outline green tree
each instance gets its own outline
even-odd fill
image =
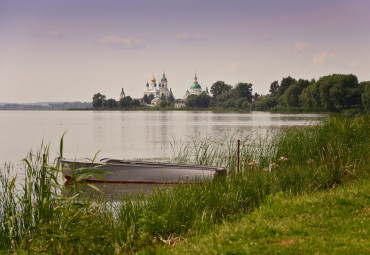
[[[264,104],[266,108],[266,109],[274,107],[278,105],[278,101],[277,96],[272,95],[268,95],[264,98],[265,99],[260,101],[264,102]]]
[[[140,100],[136,99],[134,99],[128,102],[128,107],[134,107],[132,108],[140,107]]]
[[[300,79],[300,80],[287,88],[284,94],[281,98],[281,100],[285,106],[294,107],[299,107],[300,105],[299,97],[301,94],[303,89],[304,89],[309,86],[310,82],[307,80]]]
[[[148,96],[146,95],[148,94],[145,94],[142,99],[143,102],[147,104],[150,104],[150,101]]]
[[[306,108],[318,107],[322,107],[320,99],[320,93],[318,85],[316,82],[312,82],[307,88],[303,89],[301,94],[299,98],[301,106],[305,107]]]
[[[251,104],[251,109],[253,110],[260,111],[264,111],[268,109],[267,104],[265,100],[258,100],[260,101],[256,101]]]
[[[222,104],[222,107],[226,109],[227,109],[230,108],[228,109],[234,108],[236,107],[236,103],[235,99],[229,98],[231,99],[229,99]],[[241,99],[243,99],[242,97]]]
[[[286,95],[286,100],[287,106],[292,107],[298,107],[300,106],[299,97],[301,93],[301,90],[297,84],[294,84],[287,89],[285,93]]]
[[[210,91],[213,96],[213,97],[217,97],[228,91],[230,91],[232,88],[232,86],[225,83],[226,82],[221,81],[217,81],[211,86],[211,90]]]
[[[102,103],[102,107],[105,108],[107,108],[108,107],[107,102],[107,100],[103,99]]]
[[[236,90],[235,89],[231,89],[231,90],[225,92],[216,98],[214,98],[216,101],[215,105],[222,105],[223,103],[224,102],[230,99],[235,99],[237,98],[236,94]]]
[[[279,83],[276,79],[276,81],[272,82],[270,86],[269,92],[273,95],[276,95],[279,89]]]
[[[168,102],[174,103],[175,101],[174,95],[173,94],[171,90],[168,98]]]
[[[187,108],[196,108],[197,106],[197,96],[195,95],[189,95],[186,99],[186,100],[185,104]]]
[[[289,76],[287,77],[282,79],[282,80],[279,87],[277,92],[278,96],[282,96],[287,88],[288,88],[295,83],[296,83],[296,80],[293,78]]]
[[[164,101],[168,100],[167,99],[164,93],[162,93],[160,97],[160,100]]]
[[[129,104],[132,100],[133,99],[129,96],[127,96],[125,97],[121,99],[120,98],[119,104],[121,108],[124,108],[129,107]]]
[[[309,86],[312,82],[311,82],[307,80],[301,79],[299,79],[296,83],[296,84],[299,88],[301,91]]]
[[[102,93],[97,93],[96,95],[95,93],[92,99],[93,99],[93,107],[97,109],[100,107],[100,109],[103,105],[103,101],[105,100],[106,96],[101,94]]]
[[[162,102],[161,101],[159,105],[161,108],[170,107],[172,106],[172,103],[168,101],[163,101]]]
[[[236,103],[236,107],[242,110],[250,110],[251,106],[251,105],[247,98],[241,98],[237,100]]]
[[[258,93],[255,93],[253,97],[253,100],[258,100],[260,96]]]
[[[156,97],[152,94],[151,93],[148,97],[149,101],[149,105],[151,102],[151,101]]]
[[[198,95],[189,95],[186,100],[186,107],[191,108],[208,108],[210,104],[211,97],[204,93],[202,93]]]
[[[243,97],[247,98],[250,103],[252,100],[252,84],[250,83],[238,83],[235,88],[236,95],[236,99],[242,98]]]
[[[196,104],[198,108],[208,108],[210,104],[210,101],[211,97],[205,93],[201,93],[201,94],[197,96],[196,100]]]
[[[353,75],[334,74],[322,77],[317,82],[319,86],[320,96],[321,101],[324,107],[328,108],[330,110],[337,110],[344,107],[349,107],[358,103],[359,94],[360,94],[359,86],[357,77]]]
[[[111,98],[107,100],[107,107],[109,108],[113,108],[117,107],[117,101],[114,99]]]
[[[279,97],[278,99],[279,105],[286,107],[288,106],[287,98],[287,94],[284,93],[284,94]]]

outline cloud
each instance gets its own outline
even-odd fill
[[[294,47],[295,47],[296,50],[301,51],[305,50],[306,49],[310,48],[310,44],[303,42],[296,42]]]
[[[176,34],[172,36],[173,39],[181,41],[198,41],[203,39],[204,38],[200,35],[191,35],[187,32],[181,32],[183,33]]]
[[[332,64],[336,64],[341,66],[344,67],[348,67],[353,68],[357,67],[358,63],[352,60],[350,60],[346,59],[339,55],[326,51],[324,51],[320,53],[314,55],[312,62],[313,65],[320,66],[320,67],[327,63],[329,61],[333,62],[332,63]]]
[[[336,55],[327,51],[325,51],[314,55],[313,62],[312,60],[313,65],[321,66],[329,59],[335,58],[336,56]]]
[[[353,61],[349,61],[348,64],[349,67],[356,67],[357,65],[357,63]]]
[[[229,65],[226,67],[228,71],[232,73],[236,71],[238,70],[236,69],[239,69],[241,65],[239,62],[233,62],[233,63]]]
[[[103,46],[104,45],[116,48],[128,48],[126,49],[133,48],[140,48],[144,46],[144,45],[141,39],[134,38],[130,37],[124,38],[116,36],[107,36],[102,38],[101,37],[100,42]]]
[[[55,30],[50,30],[41,32],[38,34],[42,37],[49,38],[57,38],[64,37],[64,33],[62,31],[58,30],[57,30],[53,29]]]

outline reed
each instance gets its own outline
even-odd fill
[[[368,115],[354,119],[329,118],[321,125],[288,129],[262,137],[254,134],[241,139],[241,152],[240,173],[236,174],[236,134],[221,139],[209,138],[192,138],[184,142],[172,142],[175,155],[174,160],[178,162],[225,166],[230,173],[224,178],[215,178],[213,181],[195,185],[178,185],[168,189],[155,189],[150,195],[128,196],[122,197],[119,203],[113,203],[103,196],[92,199],[84,195],[83,183],[78,177],[73,185],[64,186],[60,174],[60,167],[57,162],[49,163],[47,146],[34,155],[30,153],[25,161],[25,177],[22,186],[17,186],[17,177],[9,178],[11,168],[7,165],[0,177],[1,185],[0,203],[4,206],[0,209],[0,250],[6,253],[58,253],[69,254],[100,253],[110,254],[121,253],[133,253],[144,247],[155,246],[164,243],[171,245],[191,236],[207,233],[212,225],[234,220],[254,210],[269,197],[279,192],[295,194],[306,193],[333,188],[343,183],[360,178],[369,179],[369,134],[370,119]],[[62,136],[60,153],[62,156],[63,142]],[[19,191],[16,187],[22,187]]]

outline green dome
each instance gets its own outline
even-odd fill
[[[167,78],[164,77],[160,80],[162,81],[166,81],[167,83]]]
[[[201,87],[198,82],[194,82],[191,86],[190,88],[193,89],[201,89]]]

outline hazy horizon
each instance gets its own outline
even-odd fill
[[[220,80],[232,85],[241,82],[253,83],[253,93],[267,94],[271,83],[289,75],[295,78],[311,79],[335,73],[355,74],[361,82],[370,80],[370,30],[370,1],[364,0],[313,0],[309,1],[267,0],[256,1],[246,0],[205,0],[201,1],[139,0],[113,0],[109,1],[89,0],[74,1],[70,0],[50,1],[0,0],[0,102],[8,103],[61,102],[91,102],[93,94],[100,92],[108,98],[118,99],[122,86],[126,94],[134,98],[142,98],[146,82],[152,78],[153,72],[157,80],[166,72],[168,83],[176,98],[181,98],[192,83],[195,72],[203,89]]]

